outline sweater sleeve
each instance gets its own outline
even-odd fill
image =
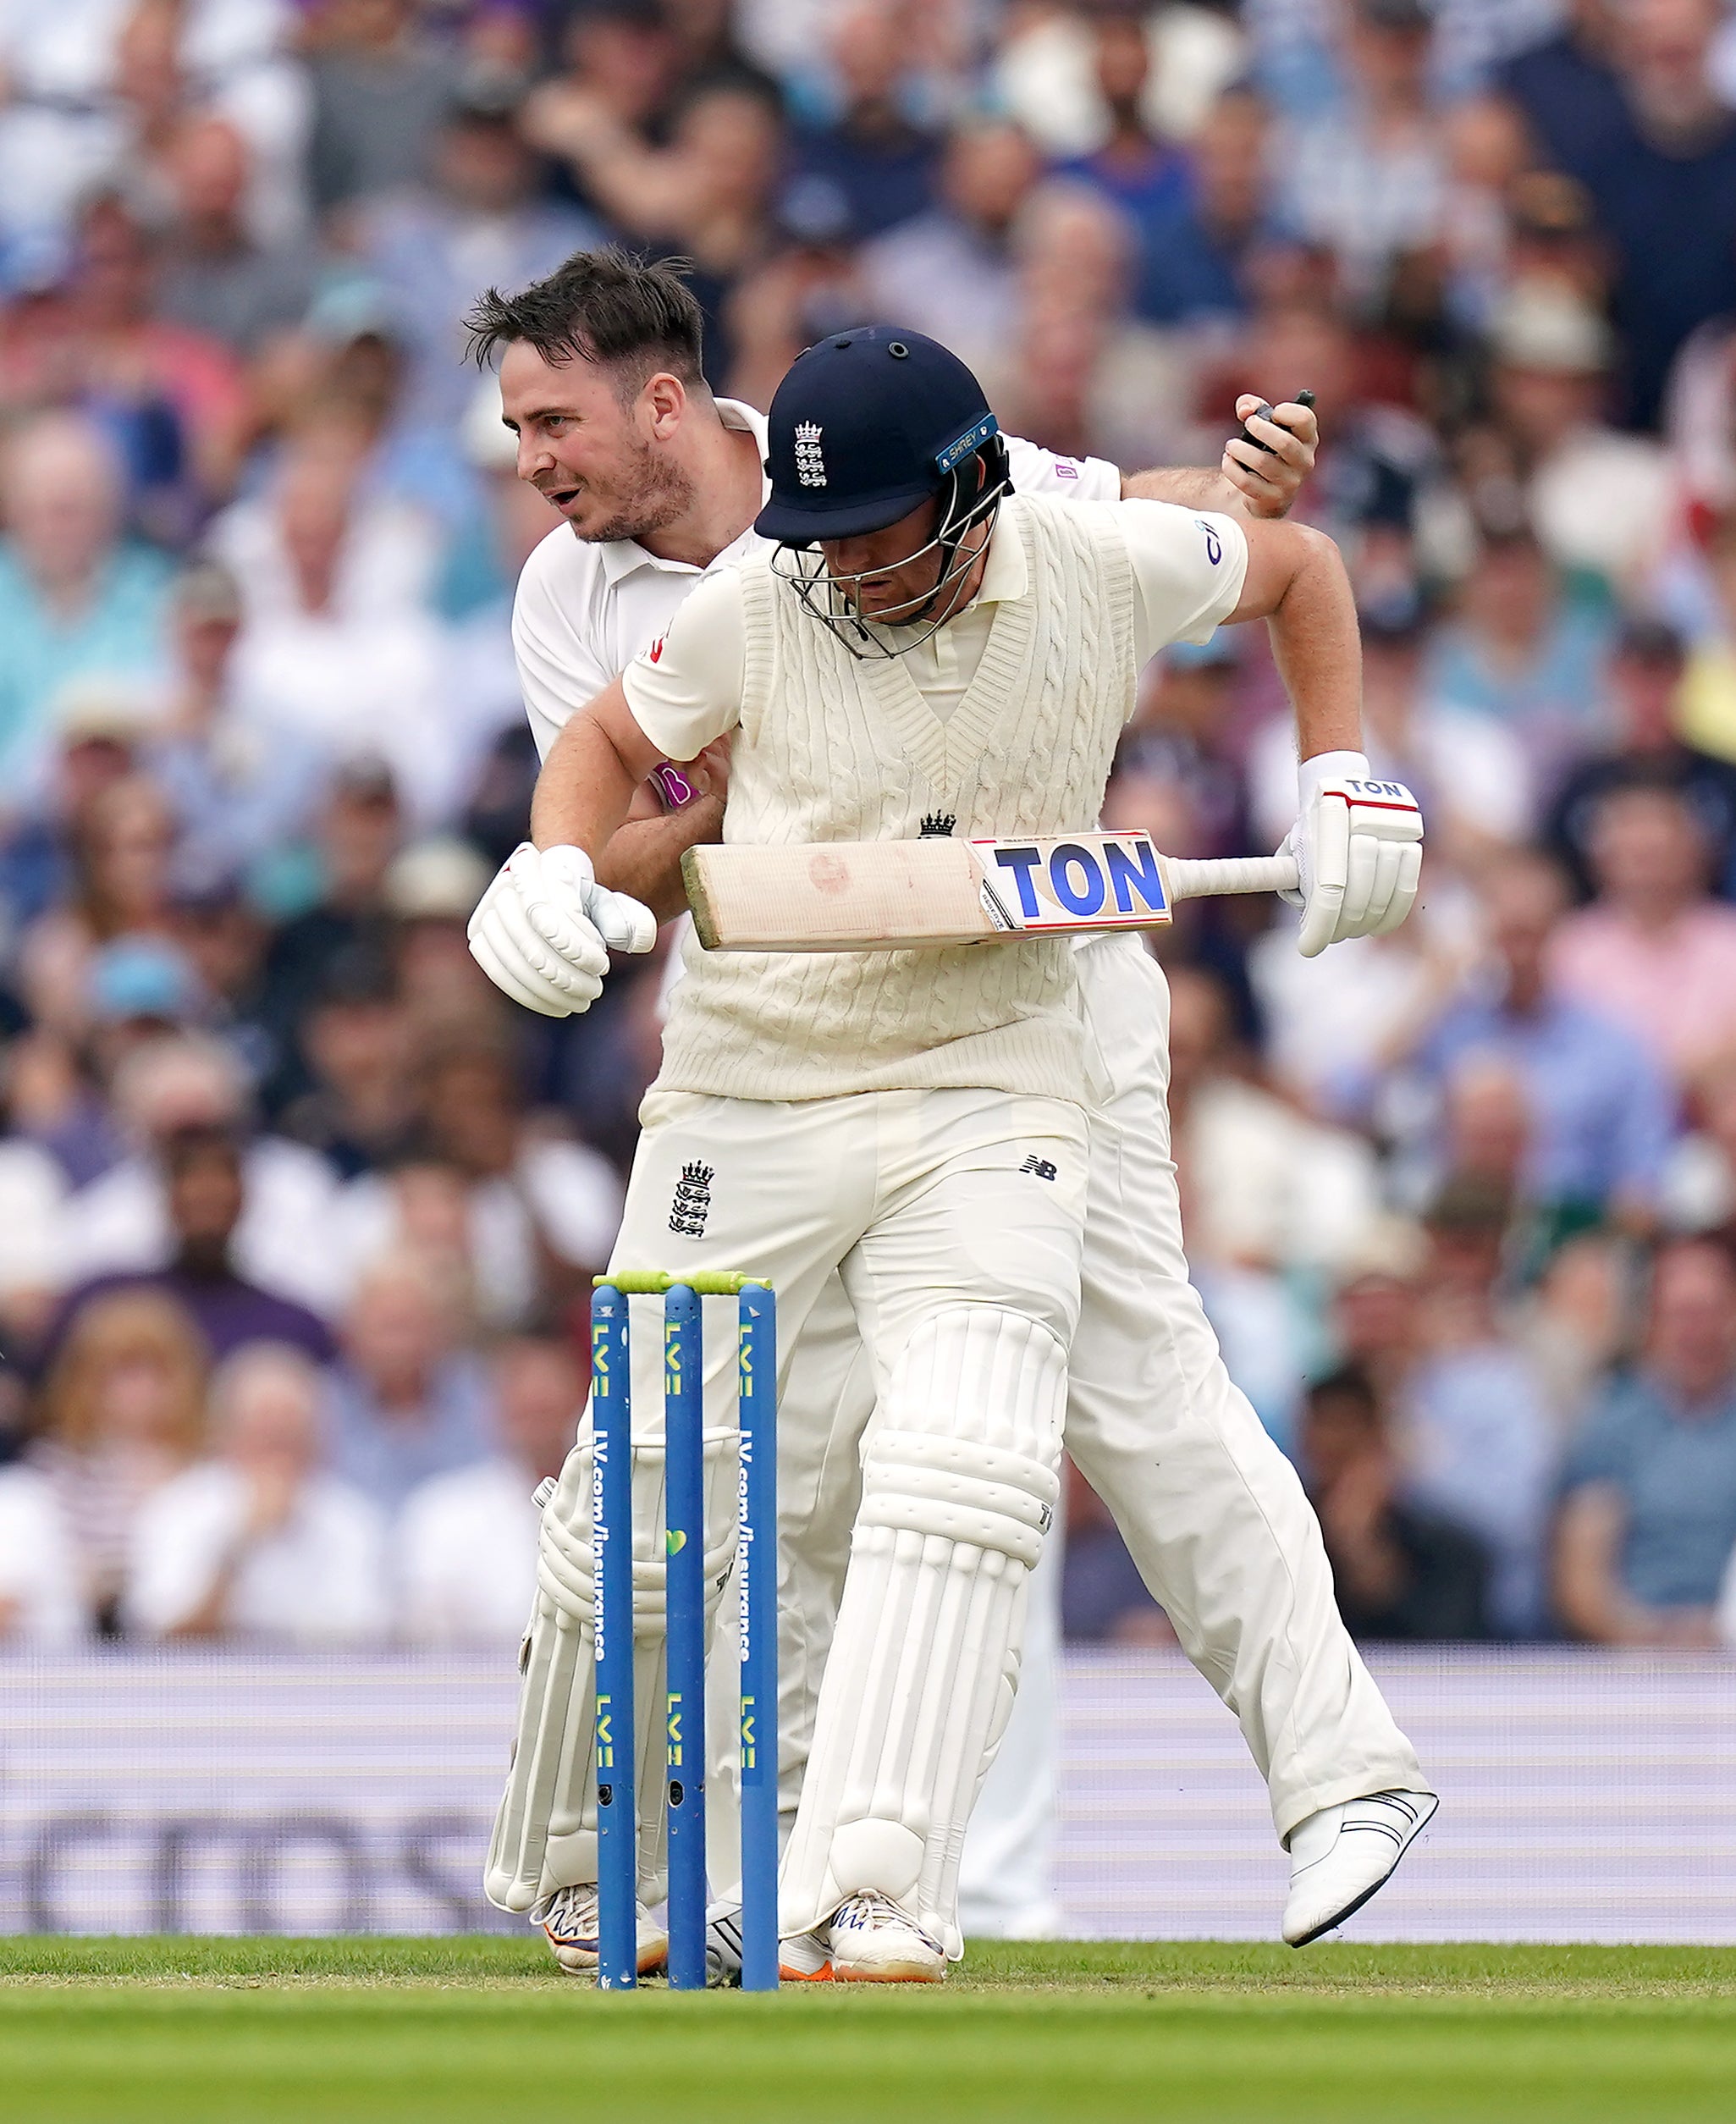
[[[703,579],[677,613],[665,632],[631,663],[621,675],[627,703],[642,732],[670,760],[687,762],[738,724],[741,714],[746,659],[746,630],[740,575],[730,569]]]

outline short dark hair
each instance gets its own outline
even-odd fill
[[[471,359],[486,367],[503,347],[522,340],[551,363],[579,359],[620,369],[636,390],[649,374],[666,369],[686,383],[702,383],[703,315],[686,279],[690,264],[680,258],[649,259],[610,246],[575,253],[550,275],[510,296],[492,288],[477,301],[465,320]]]

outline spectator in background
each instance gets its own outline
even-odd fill
[[[1721,1245],[1685,1239],[1665,1247],[1655,1263],[1649,1322],[1641,1362],[1631,1374],[1617,1379],[1589,1417],[1568,1459],[1554,1551],[1555,1598],[1561,1619],[1575,1636],[1605,1644],[1711,1643],[1714,1605],[1736,1542],[1736,1271]]]
[[[1487,1618],[1496,1635],[1521,1638],[1537,1635],[1544,1623],[1545,1533],[1556,1458],[1556,1428],[1545,1382],[1533,1360],[1500,1321],[1495,1299],[1510,1210],[1506,1200],[1484,1182],[1469,1178],[1445,1185],[1425,1219],[1430,1247],[1421,1285],[1419,1360],[1403,1388],[1407,1498],[1475,1535],[1490,1554]]]
[[[344,1181],[391,1163],[408,1148],[415,1112],[413,1084],[413,1029],[385,952],[352,944],[333,953],[325,979],[300,1023],[300,1045],[311,1076],[311,1088],[288,1105],[280,1121],[284,1134],[317,1150]]]
[[[1688,626],[1692,647],[1676,705],[1678,725],[1683,737],[1697,748],[1726,760],[1736,759],[1736,509],[1714,518],[1708,527],[1703,555],[1698,554],[1675,581],[1667,577],[1663,585],[1673,608]]]
[[[461,1188],[463,1262],[483,1318],[498,1327],[518,1325],[543,1306],[566,1303],[587,1290],[590,1276],[605,1266],[620,1215],[621,1189],[615,1171],[597,1150],[554,1134],[526,1114],[511,1056],[499,1041],[462,1029],[450,1034],[423,1059],[420,1103],[426,1156]],[[355,1259],[366,1261],[411,1239],[403,1187],[389,1177],[369,1176],[351,1185],[344,1209]]]
[[[1149,662],[1141,677],[1138,704],[1116,753],[1116,775],[1149,776],[1177,790],[1189,820],[1189,852],[1202,856],[1232,855],[1252,847],[1243,773],[1235,754],[1232,729],[1239,664],[1237,645],[1229,631],[1220,628],[1204,645],[1177,642]],[[1294,780],[1294,748],[1292,742],[1289,777]]]
[[[725,304],[730,287],[768,254],[774,239],[772,206],[782,171],[782,116],[775,94],[753,77],[727,76],[692,85],[675,114],[667,148],[651,147],[598,97],[572,97],[537,123],[532,111],[533,139],[572,163],[585,190],[612,225],[639,240],[679,249],[693,262],[693,287],[706,318],[704,361],[707,378],[719,389],[730,367]]]
[[[311,904],[281,924],[271,943],[264,972],[268,1021],[281,1054],[278,1075],[267,1088],[267,1103],[279,1106],[306,1088],[306,1064],[300,1045],[302,1023],[339,955],[361,952],[383,958],[389,952],[389,929],[384,899],[385,878],[404,831],[396,782],[387,764],[377,755],[359,755],[339,765],[329,781],[317,822],[317,888]]]
[[[0,825],[0,919],[13,936],[69,891],[77,849],[87,831],[90,807],[102,793],[137,766],[152,718],[150,704],[135,682],[121,674],[96,674],[67,682],[56,697],[47,764],[40,780]]]
[[[1641,618],[1628,621],[1614,644],[1605,670],[1612,727],[1610,747],[1590,755],[1570,772],[1557,793],[1544,828],[1544,839],[1569,869],[1577,896],[1590,900],[1594,890],[1589,847],[1601,799],[1612,790],[1634,784],[1674,788],[1684,797],[1700,824],[1711,853],[1713,880],[1723,898],[1736,896],[1736,765],[1684,741],[1678,729],[1678,714],[1686,661],[1681,637],[1663,621]]]
[[[54,334],[44,353],[58,371],[57,397],[71,386],[120,440],[127,459],[135,513],[148,529],[165,539],[182,541],[202,519],[205,507],[231,491],[248,438],[250,414],[243,373],[234,353],[220,341],[163,318],[155,303],[156,237],[124,191],[101,190],[85,205],[80,218],[73,268],[65,295],[65,335]]]
[[[167,1162],[170,1145],[185,1129],[219,1130],[245,1136],[250,1116],[247,1081],[232,1051],[208,1036],[185,1034],[157,1039],[129,1056],[117,1073],[112,1096],[130,1148],[121,1161],[74,1194],[66,1211],[68,1273],[75,1281],[111,1272],[159,1271],[173,1256]],[[245,1199],[233,1237],[233,1261],[249,1283],[330,1316],[344,1294],[344,1267],[330,1244],[334,1176],[317,1154],[272,1135],[247,1139],[241,1157]]]
[[[1619,0],[1567,0],[1562,19],[1543,38],[1521,50],[1496,69],[1493,86],[1517,108],[1537,150],[1555,166],[1569,169],[1586,146],[1622,127],[1627,115],[1612,59],[1618,24]]]
[[[312,299],[320,271],[319,254],[300,237],[266,243],[256,236],[249,208],[252,174],[251,146],[239,126],[220,115],[206,112],[184,119],[171,139],[164,159],[171,218],[160,255],[155,306],[160,316],[185,329],[222,343],[243,356],[254,355],[270,334],[300,323]]]
[[[99,428],[80,416],[55,412],[29,420],[8,439],[0,461],[0,508],[6,534],[0,544],[0,778],[11,792],[32,773],[51,725],[57,697],[70,680],[101,672],[147,689],[162,672],[165,659],[164,625],[170,567],[161,556],[123,538],[124,479],[115,453]]]
[[[1441,911],[1425,900],[1401,929],[1386,935],[1351,941],[1311,961],[1300,958],[1288,922],[1265,930],[1248,952],[1248,972],[1265,1031],[1268,1064],[1275,1080],[1320,1114],[1335,1112],[1337,1085],[1362,1069],[1379,1067],[1379,1060],[1441,994],[1444,966],[1452,966],[1463,945],[1449,906]]]
[[[488,1453],[483,1385],[475,1362],[460,1348],[465,1315],[450,1283],[424,1257],[406,1251],[379,1258],[358,1277],[341,1328],[342,1360],[330,1386],[333,1462],[337,1472],[388,1514],[395,1512],[414,1487],[433,1477],[482,1459]]]
[[[113,781],[92,797],[83,814],[73,847],[73,876],[68,898],[40,916],[19,942],[19,968],[30,1010],[39,1022],[68,1032],[81,1032],[90,1024],[96,965],[102,950],[119,940],[152,940],[167,946],[172,935],[171,880],[176,837],[174,815],[157,786],[142,773]]]
[[[898,8],[885,0],[868,0],[840,13],[830,23],[831,60],[836,77],[837,108],[825,124],[799,127],[792,135],[784,215],[798,226],[864,240],[872,238],[925,212],[932,203],[940,147],[932,134],[914,122],[908,107],[913,60]]]
[[[1231,1052],[1229,1011],[1222,985],[1200,969],[1177,966],[1169,974],[1171,1001],[1169,1106],[1177,1163],[1184,1177],[1190,1210],[1189,1244],[1202,1257],[1268,1269],[1336,1268],[1355,1255],[1365,1242],[1379,1208],[1373,1156],[1359,1139],[1310,1121],[1237,1072]]]
[[[176,1302],[159,1292],[114,1292],[89,1306],[65,1339],[42,1387],[36,1434],[27,1456],[51,1485],[64,1530],[76,1553],[78,1596],[105,1633],[116,1628],[128,1550],[139,1513],[152,1496],[191,1464],[203,1446],[207,1355],[197,1329]]]
[[[1340,1613],[1354,1638],[1416,1641],[1475,1640],[1487,1636],[1485,1607],[1489,1563],[1478,1541],[1453,1521],[1403,1500],[1387,1415],[1365,1374],[1347,1367],[1320,1381],[1308,1389],[1298,1445],[1298,1467],[1320,1522]]]
[[[395,856],[384,880],[385,903],[394,924],[395,974],[406,1011],[427,1036],[461,1027],[467,1036],[487,1037],[488,1028],[503,1018],[499,999],[469,952],[466,926],[492,874],[469,843],[447,836],[415,843]]]
[[[231,661],[243,615],[238,584],[221,563],[201,560],[187,566],[175,580],[169,615],[174,670],[165,708],[146,736],[141,755],[146,770],[169,802],[179,828],[175,866],[178,880],[207,891],[240,873],[261,852],[281,846],[301,831],[314,806],[320,763],[317,753],[294,731],[258,715],[246,720],[234,712]]]
[[[1177,199],[1149,212],[1144,222],[1144,251],[1136,306],[1141,315],[1160,327],[1219,325],[1243,317],[1249,307],[1259,250],[1280,234],[1268,165],[1270,121],[1265,102],[1248,87],[1237,86],[1220,95],[1188,146],[1184,185]]]
[[[1429,103],[1426,81],[1433,19],[1419,0],[1347,0],[1341,13],[1341,52],[1349,86],[1348,108],[1303,126],[1281,158],[1298,223],[1306,237],[1331,251],[1351,309],[1370,319],[1381,314],[1397,259],[1431,245],[1441,233],[1446,206],[1446,171],[1440,128]]]
[[[938,206],[863,246],[861,255],[862,284],[869,316],[910,326],[940,340],[974,369],[990,370],[1017,329],[1017,279],[1011,241],[1016,218],[1040,174],[1037,152],[1022,131],[1003,121],[978,118],[959,124],[950,135],[942,166]]]
[[[366,753],[386,758],[410,809],[421,819],[438,819],[454,801],[462,751],[445,684],[441,632],[424,600],[432,586],[439,540],[432,513],[366,493],[363,436],[338,422],[300,437],[283,462],[256,558],[245,551],[256,532],[254,505],[218,529],[215,550],[235,569],[246,587],[245,624],[234,656],[235,708],[245,720],[289,730],[300,744],[339,764]],[[396,578],[370,582],[371,563]],[[278,582],[262,578],[261,561]]]
[[[1587,850],[1598,895],[1590,906],[1568,915],[1552,941],[1548,971],[1557,989],[1625,1027],[1668,1070],[1689,1072],[1720,1048],[1736,1042],[1736,909],[1709,897],[1710,845],[1699,816],[1684,793],[1667,784],[1612,789],[1595,806]]]
[[[516,126],[511,96],[479,85],[462,95],[447,113],[433,142],[430,180],[425,187],[375,201],[362,219],[362,256],[411,350],[411,370],[403,418],[450,428],[462,416],[473,389],[460,320],[480,290],[488,284],[515,289],[547,276],[571,252],[603,240],[598,225],[570,207],[538,199],[537,159]]]
[[[1033,193],[1019,212],[1013,233],[1022,332],[980,372],[1006,428],[1066,456],[1099,455],[1133,467],[1169,461],[1185,453],[1192,439],[1185,421],[1193,390],[1188,350],[1172,337],[1133,318],[1128,309],[1134,241],[1130,223],[1110,200],[1070,179],[1047,183]]]
[[[1362,612],[1364,748],[1376,775],[1404,781],[1426,808],[1432,857],[1470,872],[1501,848],[1524,839],[1533,823],[1535,788],[1524,748],[1512,730],[1485,711],[1431,697],[1423,689],[1428,637],[1425,615],[1415,594],[1403,593]],[[1248,778],[1263,846],[1281,841],[1295,811],[1295,742],[1293,717],[1287,713],[1268,720],[1257,734],[1248,758]]]
[[[307,164],[313,205],[321,214],[422,179],[426,174],[431,147],[455,87],[454,58],[428,35],[416,0],[323,0],[317,10],[307,66],[312,106]]]
[[[59,1647],[75,1641],[89,1628],[76,1553],[54,1484],[36,1467],[0,1465],[0,1648]]]
[[[1520,1183],[1527,1203],[1569,1222],[1608,1217],[1642,1232],[1655,1224],[1673,1129],[1674,1095],[1665,1074],[1642,1042],[1592,1001],[1565,992],[1551,971],[1551,952],[1567,908],[1565,882],[1549,858],[1514,850],[1484,863],[1479,879],[1489,954],[1482,966],[1373,1062],[1339,1076],[1336,1108],[1347,1120],[1383,1119],[1395,1129],[1401,1109],[1410,1113],[1414,1147],[1438,1183],[1443,1172],[1442,1127],[1447,1087],[1466,1062],[1491,1061],[1513,1073],[1522,1090],[1528,1139]],[[1432,1143],[1415,1142],[1420,1117]]]
[[[1524,505],[1547,554],[1558,568],[1595,578],[1599,587],[1623,593],[1639,587],[1656,564],[1672,527],[1675,486],[1669,461],[1657,443],[1611,429],[1601,418],[1614,344],[1607,325],[1590,305],[1566,288],[1539,281],[1517,284],[1497,306],[1491,334],[1493,409],[1523,483]]]
[[[1126,218],[1135,234],[1138,262],[1133,278],[1135,306],[1141,314],[1156,323],[1176,323],[1174,313],[1166,315],[1155,282],[1166,262],[1166,236],[1186,206],[1189,190],[1187,164],[1175,148],[1155,135],[1146,120],[1144,101],[1150,66],[1145,24],[1136,14],[1108,13],[1094,24],[1095,82],[1107,119],[1106,137],[1091,153],[1061,168],[1102,193]]]
[[[1688,1081],[1686,1102],[1690,1130],[1678,1143],[1667,1178],[1666,1222],[1675,1232],[1711,1235],[1736,1245],[1736,1050],[1726,1050],[1711,1056]]]
[[[64,1286],[64,1207],[68,1191],[65,1174],[50,1151],[25,1134],[12,1132],[0,1138],[0,1346],[15,1360],[38,1349]],[[16,1371],[9,1382],[0,1368],[0,1464],[10,1458],[23,1418],[23,1380]],[[22,1058],[14,1043],[7,1073],[8,1094],[14,1092]]]
[[[211,1399],[211,1457],[163,1485],[140,1513],[132,1537],[123,1613],[127,1626],[146,1636],[190,1641],[231,1637],[292,1646],[366,1642],[385,1636],[390,1615],[383,1523],[366,1498],[322,1470],[322,1417],[320,1376],[302,1354],[285,1346],[262,1342],[240,1349],[213,1378]]]
[[[1425,667],[1423,687],[1430,703],[1493,717],[1513,736],[1525,753],[1536,789],[1553,788],[1568,766],[1601,738],[1600,669],[1606,629],[1600,618],[1565,604],[1557,573],[1530,528],[1512,524],[1484,530],[1477,554],[1460,591],[1457,615],[1436,632]]]
[[[242,1150],[230,1133],[207,1125],[182,1129],[168,1141],[163,1156],[171,1249],[165,1266],[145,1272],[118,1272],[96,1277],[68,1294],[49,1350],[69,1335],[85,1309],[119,1288],[157,1290],[173,1299],[197,1326],[214,1362],[222,1363],[245,1344],[267,1340],[299,1351],[317,1365],[329,1363],[336,1354],[333,1338],[323,1321],[306,1307],[251,1283],[234,1266],[232,1252],[246,1202]]]
[[[527,1333],[499,1343],[490,1357],[492,1452],[486,1459],[432,1478],[410,1493],[393,1537],[403,1634],[415,1643],[515,1647],[525,1629],[535,1592],[537,1535],[542,1513],[532,1493],[543,1481],[558,1477],[576,1431],[586,1387],[570,1345],[564,1340]]]
[[[672,25],[655,0],[595,0],[571,9],[559,35],[559,70],[536,86],[526,101],[521,123],[530,142],[560,165],[580,204],[600,214],[605,210],[587,192],[581,167],[566,160],[566,143],[597,123],[626,130],[643,146],[666,135],[670,101],[683,74],[682,57]]]
[[[1587,187],[1617,262],[1612,312],[1626,350],[1625,418],[1636,429],[1654,428],[1670,362],[1695,327],[1736,308],[1736,257],[1727,233],[1736,223],[1736,119],[1718,97],[1708,74],[1709,47],[1722,16],[1718,0],[1640,0],[1611,13],[1615,26],[1606,48],[1618,79],[1619,113],[1609,113],[1600,87],[1584,98],[1589,124],[1546,141],[1554,160]]]

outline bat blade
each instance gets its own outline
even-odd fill
[[[1076,935],[1161,925],[1171,919],[1163,860],[1144,833],[1084,831],[1072,836],[963,841],[949,838],[770,847],[736,844],[692,847],[682,858],[685,880],[701,944],[716,951],[856,952],[938,948],[1042,935]]]

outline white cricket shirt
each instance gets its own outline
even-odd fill
[[[1239,602],[1247,563],[1246,538],[1234,519],[1153,500],[1081,505],[1121,538],[1132,568],[1133,654],[1136,667],[1174,640],[1203,641]],[[673,759],[690,759],[738,722],[745,691],[746,625],[741,572],[730,568],[696,588],[668,630],[620,674],[629,707],[646,737]],[[982,586],[971,604],[902,659],[903,669],[936,718],[943,723],[977,674],[999,606],[1026,598],[1030,587],[1020,536],[1003,510],[991,535]]]
[[[563,522],[536,547],[522,570],[515,602],[512,633],[521,688],[539,755],[545,758],[560,727],[660,637],[700,582],[773,549],[749,527],[704,569],[655,556],[634,540],[584,543]],[[1121,472],[1106,460],[1061,458],[1015,437],[1007,439],[1016,492],[1092,501],[1116,500],[1121,491]],[[720,398],[715,402],[725,427],[752,433],[763,461],[767,442],[765,417],[745,403]]]

